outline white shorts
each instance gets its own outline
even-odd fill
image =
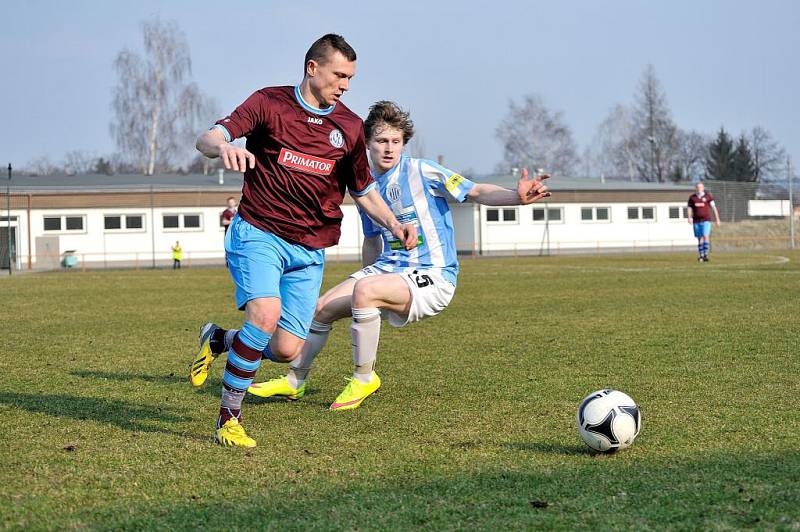
[[[455,286],[443,278],[438,271],[427,269],[414,270],[413,272],[390,272],[379,269],[373,266],[368,266],[350,275],[353,279],[357,280],[376,275],[396,274],[403,278],[408,286],[412,297],[409,312],[407,316],[390,311],[382,311],[382,317],[395,327],[402,327],[406,325],[438,314],[448,306],[455,293]]]

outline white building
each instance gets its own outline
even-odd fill
[[[146,267],[171,263],[171,248],[178,240],[184,252],[184,265],[224,262],[223,231],[219,218],[229,196],[240,197],[242,175],[227,174],[223,185],[216,176],[61,176],[13,178],[10,197],[0,191],[0,266],[8,268],[7,240],[10,231],[12,246],[12,262],[15,269],[51,269],[63,264],[65,256],[72,254],[77,258],[77,267],[125,266]],[[686,248],[696,244],[686,220],[685,204],[693,187],[639,183],[605,183],[590,180],[554,179],[549,183],[554,195],[548,202],[529,206],[494,208],[469,203],[452,205],[458,248],[461,253],[488,254],[532,253]],[[344,218],[339,246],[327,249],[328,260],[356,259],[362,243],[360,220],[355,206],[348,196],[342,207]],[[512,176],[501,176],[492,180],[515,187]]]

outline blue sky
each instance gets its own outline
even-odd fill
[[[362,116],[374,100],[391,99],[410,109],[429,158],[442,154],[450,167],[488,173],[502,160],[502,149],[493,132],[507,110],[509,100],[538,92],[551,109],[562,111],[581,148],[592,140],[597,126],[615,103],[631,104],[643,68],[652,62],[679,127],[712,134],[722,125],[735,134],[759,124],[771,132],[799,164],[800,156],[800,30],[800,1],[675,0],[668,2],[579,0],[559,2],[533,0],[481,2],[445,1],[363,2],[259,1],[226,3],[198,1],[138,2],[28,0],[4,4],[4,29],[0,34],[0,99],[6,126],[0,130],[0,158],[19,166],[42,154],[57,162],[71,149],[105,155],[116,149],[108,133],[114,58],[123,47],[140,48],[140,21],[153,16],[176,21],[188,38],[193,60],[193,76],[205,93],[215,98],[226,114],[258,87],[299,82],[305,50],[320,35],[332,31],[344,35],[359,54],[358,71],[344,102]]]

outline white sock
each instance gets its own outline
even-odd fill
[[[379,309],[374,307],[358,309],[353,307],[352,312],[353,319],[351,329],[353,352],[353,359],[355,367],[353,377],[363,383],[367,383],[371,381],[375,366],[381,326],[380,313]]]
[[[303,385],[312,366],[316,356],[323,348],[327,341],[332,325],[315,321],[312,321],[309,334],[298,357],[289,363],[289,371],[286,376],[288,384],[292,387],[296,389]]]

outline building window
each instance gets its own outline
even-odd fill
[[[655,221],[655,207],[650,206],[646,207],[627,207],[627,216],[628,220]]]
[[[687,206],[670,206],[668,212],[669,219],[674,220],[684,220],[688,218]]]
[[[534,207],[532,211],[532,220],[537,223],[550,222],[562,222],[562,208],[538,207]]]
[[[104,216],[104,230],[118,230],[122,227],[121,223],[122,221],[121,216],[110,216],[106,215],[108,216]]]
[[[62,215],[58,216],[44,216],[44,231],[49,232],[83,232],[85,224],[85,216],[81,215]]]
[[[123,214],[119,215],[104,215],[104,230],[111,232],[138,232],[142,231],[144,227],[143,222],[144,216],[139,214]]]
[[[125,215],[125,228],[131,230],[139,229],[140,230],[144,228],[143,222],[144,216],[142,215]]]
[[[179,215],[163,215],[163,228],[168,229],[175,229],[179,228],[179,222],[180,218]]]
[[[202,230],[202,216],[199,214],[191,213],[189,214],[164,214],[162,219],[163,229],[180,230]]]
[[[505,208],[501,209],[495,208],[486,209],[486,218],[487,222],[510,223],[515,223],[517,220],[517,208]]]
[[[610,207],[583,207],[581,210],[581,220],[588,222],[606,222],[610,221]]]
[[[185,228],[200,228],[200,215],[184,215],[183,220]]]

